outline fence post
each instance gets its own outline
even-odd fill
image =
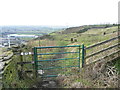
[[[21,55],[22,51],[20,49],[20,61],[23,62],[23,56]],[[22,67],[23,69],[23,64],[21,64],[21,71],[23,70]]]
[[[80,69],[80,56],[81,46],[79,46],[79,60],[78,63],[79,61],[78,65]]]
[[[39,48],[40,46],[40,38],[39,40]]]
[[[85,52],[85,51],[84,47],[85,49],[84,44],[82,44],[82,67],[84,67],[84,63],[85,57],[84,58]]]
[[[38,67],[37,69],[37,50],[34,46],[34,60],[35,70],[35,74],[36,78],[38,73],[37,72]]]

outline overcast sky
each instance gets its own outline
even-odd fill
[[[118,19],[118,1],[120,0],[0,0],[0,25],[48,25],[57,26],[76,26],[92,24],[96,24],[113,23],[117,23]]]

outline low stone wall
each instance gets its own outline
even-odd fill
[[[7,55],[2,55],[2,57],[0,59],[0,90],[2,87],[2,76],[4,72],[4,68],[7,66],[6,62],[9,62],[13,56],[13,53],[10,54],[6,56]]]

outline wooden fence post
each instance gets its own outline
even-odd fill
[[[20,49],[20,62],[23,62],[23,56],[21,54],[22,51]],[[23,65],[22,63],[21,66],[21,72],[23,68],[22,69]]]
[[[38,75],[37,69],[38,71],[37,59],[37,48],[34,47],[34,61],[35,73],[36,79],[37,77],[37,73]]]
[[[40,38],[39,40],[39,48],[40,46]]]
[[[19,79],[23,79],[23,64],[19,65],[21,66],[19,71],[18,69],[18,71]],[[20,49],[20,62],[23,62],[23,56],[21,54],[22,51]]]

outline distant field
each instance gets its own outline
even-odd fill
[[[2,33],[3,34],[10,34],[14,33],[19,34],[33,34],[37,35],[46,34],[56,31],[63,29],[65,27],[57,27],[43,26],[2,26],[1,25],[0,30]]]

